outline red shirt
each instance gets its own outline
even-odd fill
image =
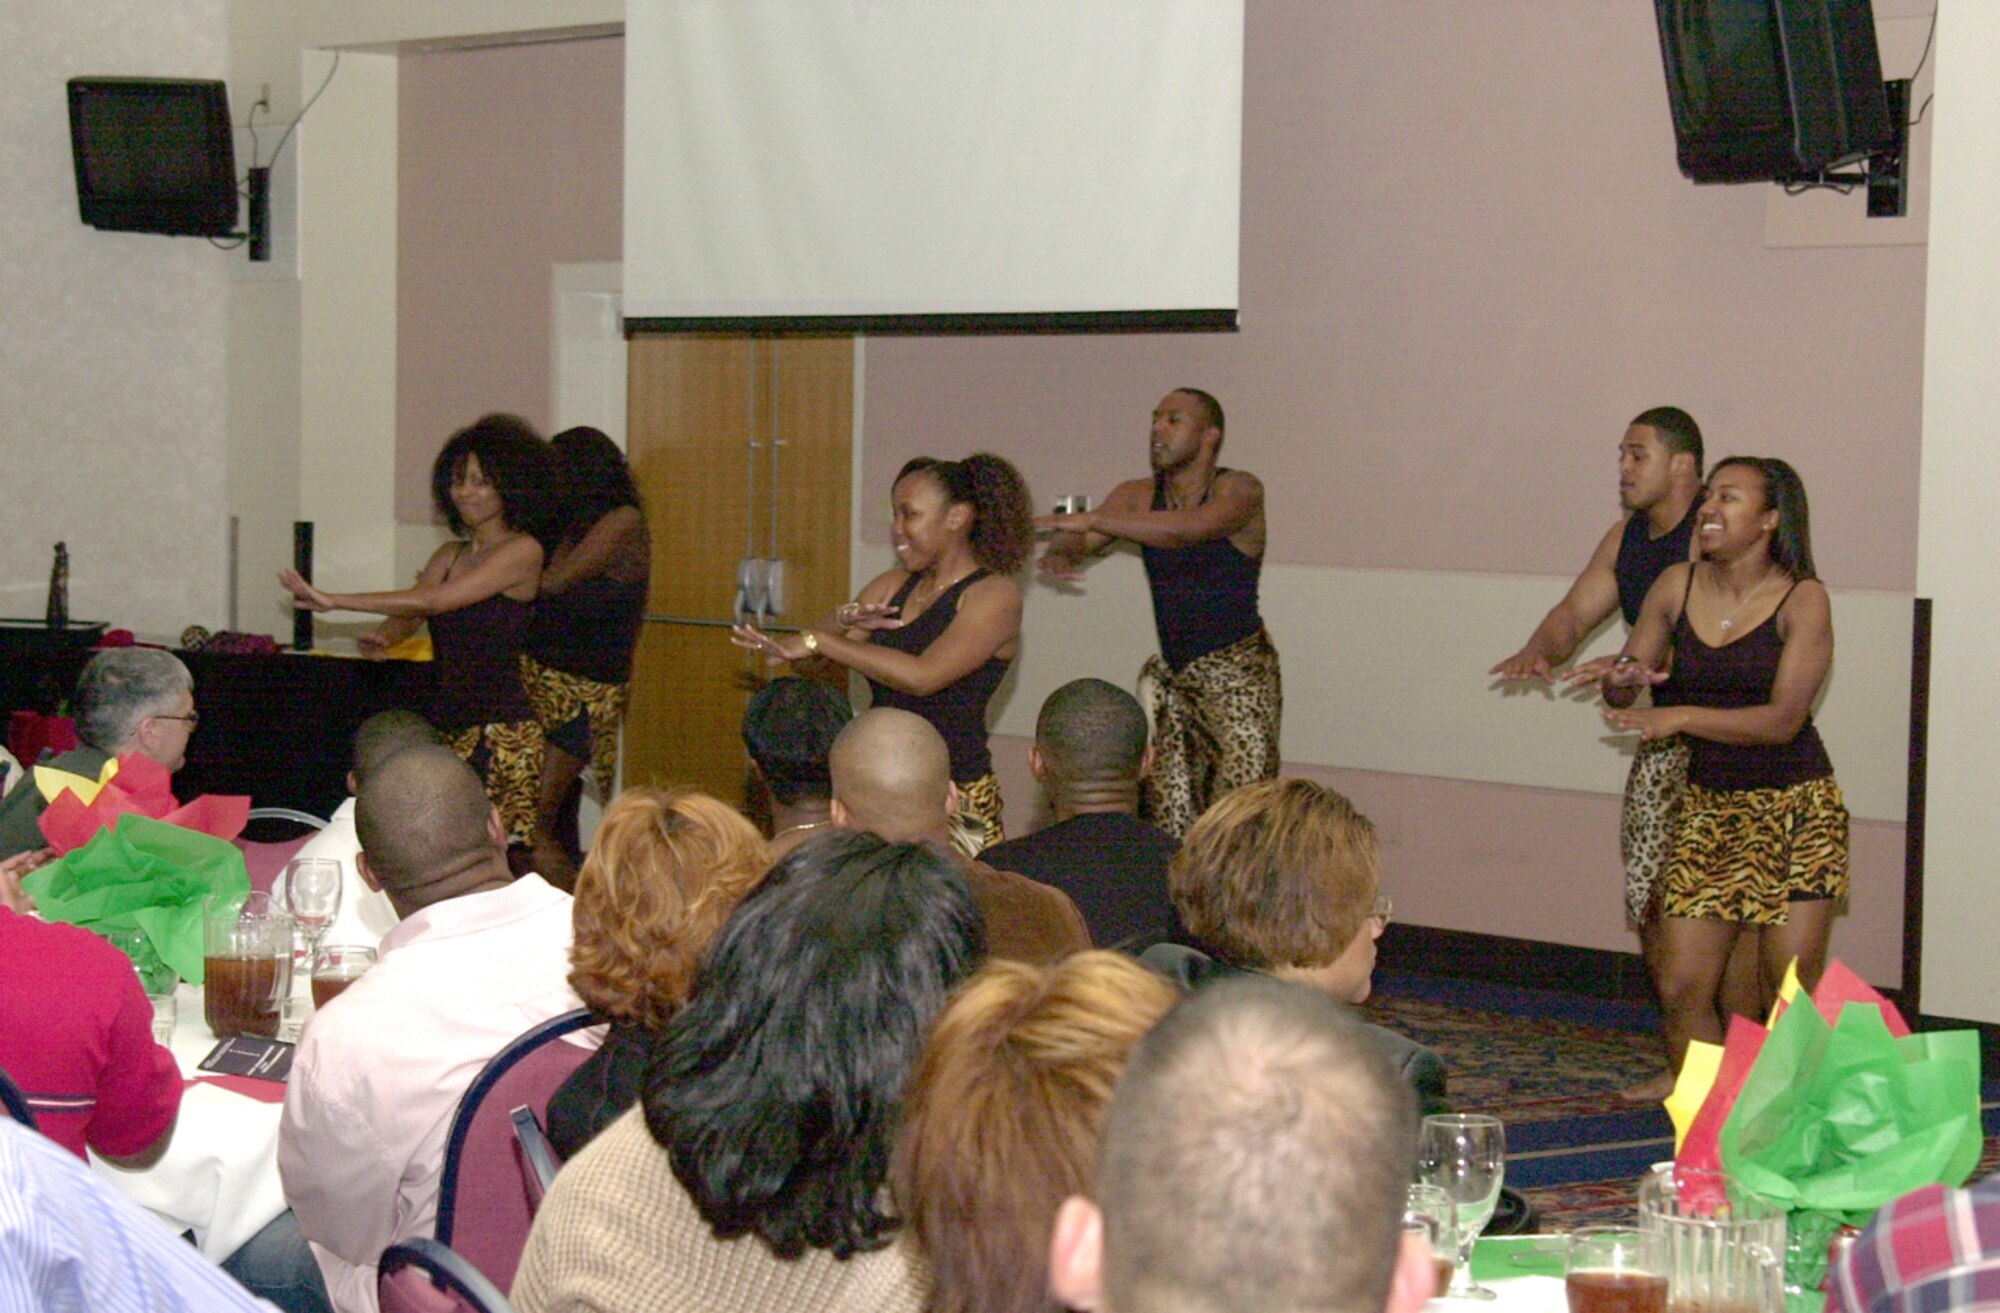
[[[102,1154],[127,1157],[148,1147],[174,1123],[184,1082],[171,1052],[152,1041],[152,1007],[128,958],[101,938],[74,926],[45,923],[0,908],[0,1066],[25,1094],[43,1133],[82,1157],[86,1145]]]

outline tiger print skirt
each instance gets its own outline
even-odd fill
[[[990,772],[976,780],[956,783],[959,805],[952,826],[952,846],[968,857],[976,857],[979,852],[1004,840],[1005,834],[1002,822],[1003,801],[997,776]]]
[[[1789,902],[1845,897],[1849,887],[1849,816],[1837,783],[1831,775],[1782,788],[1716,791],[1691,783],[1687,787],[1664,886],[1664,915],[1757,924],[1784,924]]]
[[[544,730],[551,737],[581,716],[587,718],[590,746],[589,770],[598,801],[607,807],[614,797],[619,732],[629,703],[630,684],[606,684],[547,666],[524,654],[521,658],[522,685]]]
[[[493,722],[442,732],[443,742],[481,775],[489,799],[500,814],[511,844],[532,845],[537,829],[539,784],[544,754],[544,732],[538,720],[514,722]]]

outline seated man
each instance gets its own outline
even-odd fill
[[[1424,1236],[1401,1230],[1406,1188],[1413,1176],[1416,1128],[1412,1098],[1347,1009],[1312,990],[1250,976],[1220,983],[1178,1007],[1138,1045],[1117,1085],[1106,1121],[1092,1195],[1068,1198],[1057,1215],[1050,1248],[1050,1291],[1067,1307],[1099,1313],[1416,1313],[1433,1293],[1436,1272]]]
[[[190,1245],[79,1162],[24,1127],[0,1117],[0,1307],[11,1309],[150,1310],[156,1313],[269,1313],[269,1306],[254,1300]]]
[[[768,798],[771,827],[767,849],[773,864],[810,836],[832,825],[830,809],[831,785],[829,762],[833,742],[854,714],[844,694],[822,683],[789,675],[769,682],[750,699],[742,724],[742,734],[756,777]]]
[[[43,764],[95,780],[108,760],[131,753],[143,754],[174,773],[184,764],[188,741],[198,723],[189,671],[176,657],[162,650],[136,647],[101,651],[82,669],[74,695],[80,746]],[[0,803],[0,859],[44,847],[44,841],[37,823],[46,805],[30,769]]]
[[[957,790],[950,777],[949,751],[940,733],[921,717],[901,709],[874,708],[856,717],[836,738],[829,758],[832,784],[831,818],[842,828],[870,832],[896,843],[927,843],[951,852],[950,823],[957,806]],[[1077,906],[1059,890],[970,859],[962,866],[985,921],[988,954],[1044,966],[1092,944]]]
[[[1376,944],[1393,908],[1379,890],[1379,858],[1373,825],[1341,794],[1300,778],[1246,784],[1217,801],[1191,827],[1168,872],[1171,895],[1190,938],[1206,951],[1166,943],[1147,950],[1140,959],[1192,989],[1219,978],[1257,971],[1314,988],[1348,1004],[1360,1004],[1371,993]],[[1371,1026],[1369,1030],[1418,1094],[1422,1113],[1447,1111],[1444,1064],[1434,1052],[1388,1030]]]
[[[1030,770],[1045,789],[1055,822],[1037,832],[990,847],[980,857],[1000,869],[1018,872],[1062,890],[1077,904],[1095,944],[1133,952],[1178,935],[1179,925],[1168,890],[1166,873],[1179,841],[1138,817],[1140,783],[1151,765],[1146,719],[1136,700],[1122,689],[1098,679],[1079,679],[1057,689],[1042,705],[1030,754]]]
[[[1922,1186],[1884,1205],[1851,1244],[1840,1250],[1828,1273],[1828,1313],[1921,1313],[1926,1310],[2000,1310],[2000,1173],[1958,1189],[1934,1183]]]
[[[385,893],[370,888],[361,875],[356,858],[361,848],[355,825],[355,797],[363,780],[387,760],[407,747],[440,742],[436,732],[428,720],[408,710],[390,710],[368,717],[357,730],[351,748],[350,768],[346,781],[350,796],[337,807],[325,828],[310,838],[295,855],[295,859],[330,859],[342,862],[343,886],[339,913],[324,937],[325,943],[376,945],[396,923],[396,915]]]
[[[308,1023],[294,1059],[282,1117],[278,1158],[285,1195],[326,1279],[333,1306],[343,1313],[373,1313],[378,1255],[392,1242],[432,1233],[448,1127],[462,1095],[487,1060],[530,1027],[582,1005],[568,984],[572,900],[533,874],[514,879],[507,862],[507,833],[475,773],[447,748],[422,744],[397,753],[361,780],[356,810],[363,877],[386,893],[401,922],[382,939],[378,963]]]
[[[42,1132],[81,1158],[87,1146],[113,1165],[130,1169],[149,1167],[164,1153],[173,1135],[182,1092],[182,1075],[171,1053],[152,1039],[152,1007],[130,958],[99,936],[71,925],[46,923],[0,906],[0,1066],[26,1096]]]

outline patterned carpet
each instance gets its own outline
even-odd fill
[[[1375,995],[1365,1009],[1371,1019],[1436,1049],[1446,1061],[1453,1105],[1463,1111],[1494,1113],[1508,1124],[1508,1183],[1521,1190],[1535,1207],[1543,1230],[1565,1229],[1588,1222],[1627,1220],[1633,1213],[1637,1182],[1651,1164],[1672,1156],[1672,1125],[1660,1105],[1633,1105],[1620,1099],[1617,1092],[1647,1078],[1665,1066],[1656,1015],[1651,1008],[1541,991],[1377,972]],[[2000,1169],[2000,1088],[1989,1084],[1985,1092],[1986,1147],[1977,1176]]]

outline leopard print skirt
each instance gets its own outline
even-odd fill
[[[488,797],[500,814],[511,844],[532,845],[536,831],[538,794],[545,747],[543,726],[535,720],[481,724],[443,733],[444,743],[482,775]]]
[[[1784,924],[1789,902],[1845,897],[1849,887],[1849,817],[1837,782],[1829,776],[1782,788],[1717,791],[1689,783],[1663,892],[1664,915],[1758,924]]]
[[[1154,766],[1142,787],[1142,815],[1179,839],[1212,802],[1241,785],[1278,777],[1282,691],[1278,652],[1264,629],[1192,661],[1176,672],[1158,655],[1149,658],[1140,672],[1139,699],[1153,726]]]
[[[1620,847],[1625,867],[1625,903],[1628,928],[1636,929],[1657,916],[1654,894],[1671,854],[1686,783],[1690,747],[1677,735],[1640,742],[1628,775],[1621,810]]]
[[[530,656],[521,656],[521,682],[546,735],[572,723],[579,715],[588,717],[591,752],[588,770],[599,802],[607,807],[613,798],[619,732],[629,703],[629,684],[606,684],[543,665]]]
[[[1004,805],[997,776],[991,772],[975,780],[956,784],[960,804],[952,825],[952,845],[965,856],[972,857],[1005,839],[1002,817]]]

